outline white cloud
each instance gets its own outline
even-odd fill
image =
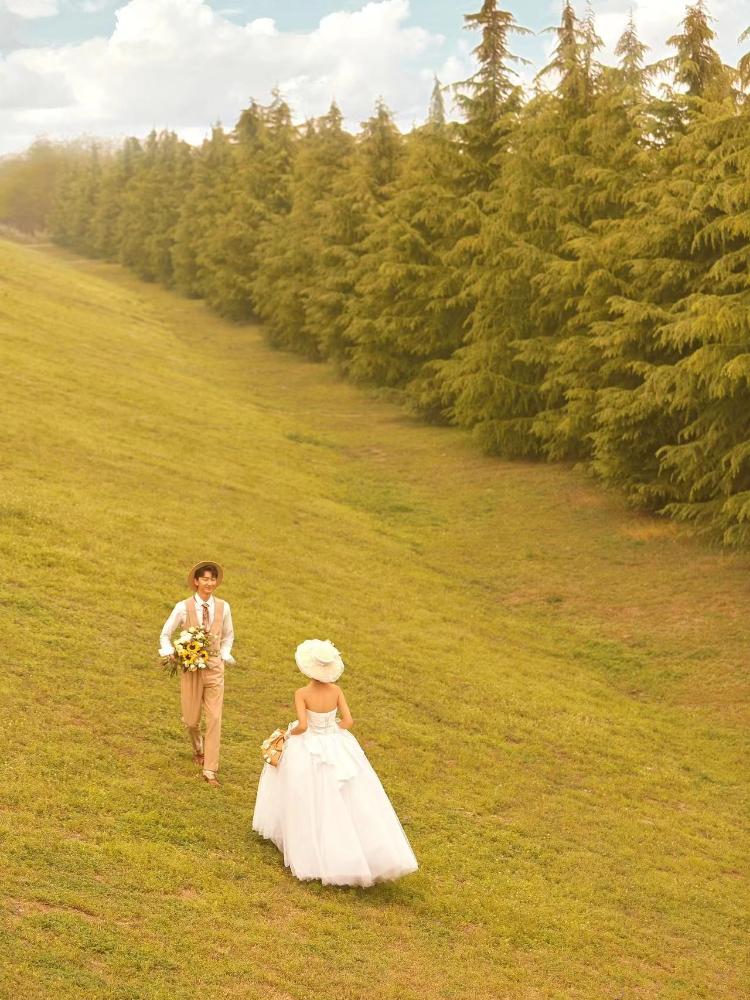
[[[59,0],[0,0],[0,9],[5,9],[10,13],[25,19],[34,19],[54,16],[59,13],[60,7]]]
[[[597,57],[604,64],[615,65],[618,60],[614,50],[626,26],[632,8],[638,35],[649,49],[645,56],[645,63],[652,63],[674,54],[674,49],[667,45],[667,39],[680,32],[688,0],[595,0],[594,6],[597,31],[604,44]],[[725,62],[736,66],[739,50],[737,42],[740,34],[750,23],[750,13],[743,11],[736,0],[710,0],[711,25],[717,36],[713,43]],[[545,35],[543,42],[543,56],[539,64],[525,71],[524,75],[526,83],[549,59],[556,44],[555,35]],[[559,23],[559,4],[555,3],[556,16],[552,17],[553,24]],[[546,81],[547,86],[554,86],[554,77]],[[577,8],[581,14],[585,8],[582,2]]]
[[[355,124],[372,114],[375,100],[381,95],[405,128],[426,115],[432,81],[424,66],[445,64],[449,55],[444,37],[409,23],[409,0],[375,0],[354,11],[340,11],[323,18],[316,29],[305,32],[282,32],[269,17],[238,25],[210,7],[205,0],[130,0],[119,7],[112,37],[93,39],[74,45],[17,50],[13,57],[38,77],[65,79],[75,99],[65,110],[40,114],[37,103],[7,122],[0,115],[0,136],[14,146],[32,130],[40,129],[50,135],[146,133],[151,127],[169,127],[193,136],[218,119],[231,126],[252,97],[268,101],[272,87],[280,86],[298,118],[324,113],[335,97],[349,123]]]
[[[113,5],[113,0],[78,0],[77,9],[84,13],[96,13],[104,10]]]
[[[0,33],[7,18],[11,28],[22,22],[10,9],[23,9],[26,19],[59,9],[70,12],[118,6],[112,35],[74,44],[15,49],[0,67],[0,153],[22,148],[38,133],[67,138],[83,133],[107,136],[144,135],[152,128],[173,128],[194,142],[218,119],[230,127],[252,97],[266,102],[274,85],[282,88],[298,119],[324,113],[335,97],[351,127],[370,116],[375,100],[382,95],[404,129],[424,119],[429,102],[433,69],[445,84],[469,77],[474,65],[471,50],[479,38],[473,34],[448,43],[444,37],[414,24],[408,0],[361,0],[361,9],[330,14],[312,31],[284,31],[269,17],[238,24],[204,0],[85,0],[0,0]],[[650,59],[666,55],[665,39],[675,32],[684,14],[685,0],[632,0],[641,38],[651,46]],[[736,39],[750,18],[734,0],[712,0],[721,53],[728,62],[737,61]],[[601,58],[607,62],[627,19],[630,0],[596,0],[598,28],[608,45]],[[529,82],[554,43],[552,35],[533,40],[535,67],[518,68],[523,81]],[[550,22],[559,21],[560,0],[551,0]]]
[[[64,77],[58,73],[40,73],[26,65],[13,52],[6,60],[0,59],[0,111],[11,109],[46,109],[66,107],[73,99],[72,93]]]
[[[605,62],[614,59],[614,48],[626,25],[631,6],[640,38],[649,46],[648,61],[656,61],[674,52],[666,44],[668,38],[680,32],[680,25],[685,16],[686,0],[634,0],[610,0],[604,4],[597,4],[597,30],[606,44],[602,55]],[[736,63],[738,37],[750,22],[750,14],[733,0],[712,0],[710,11],[713,18],[712,26],[717,35],[714,45],[725,60],[730,63]]]

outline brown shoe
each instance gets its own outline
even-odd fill
[[[209,777],[204,774],[203,776],[203,780],[210,785],[214,787],[220,787],[220,783],[216,777]]]
[[[195,752],[192,759],[194,763],[202,767],[204,763],[204,755],[197,752]]]

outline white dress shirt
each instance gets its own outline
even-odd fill
[[[176,605],[161,630],[159,656],[168,656],[174,654],[174,647],[171,638],[176,630],[185,626],[187,618],[185,608],[185,601],[181,600]],[[226,663],[234,665],[235,661],[231,654],[234,636],[231,612],[228,602],[224,601],[224,612],[220,642],[220,657]],[[208,606],[209,628],[214,622],[216,604],[212,594],[206,602]],[[200,625],[203,620],[203,601],[196,592],[193,599],[196,605],[197,620]]]

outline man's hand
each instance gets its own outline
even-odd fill
[[[172,653],[161,656],[161,664],[164,669],[168,669],[171,677],[178,672],[179,666],[178,660],[175,654]]]

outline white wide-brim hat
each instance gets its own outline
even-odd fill
[[[313,679],[326,683],[335,682],[341,675],[344,669],[344,664],[339,652],[330,640],[308,639],[299,644],[295,652],[295,660],[298,667],[303,674]]]

